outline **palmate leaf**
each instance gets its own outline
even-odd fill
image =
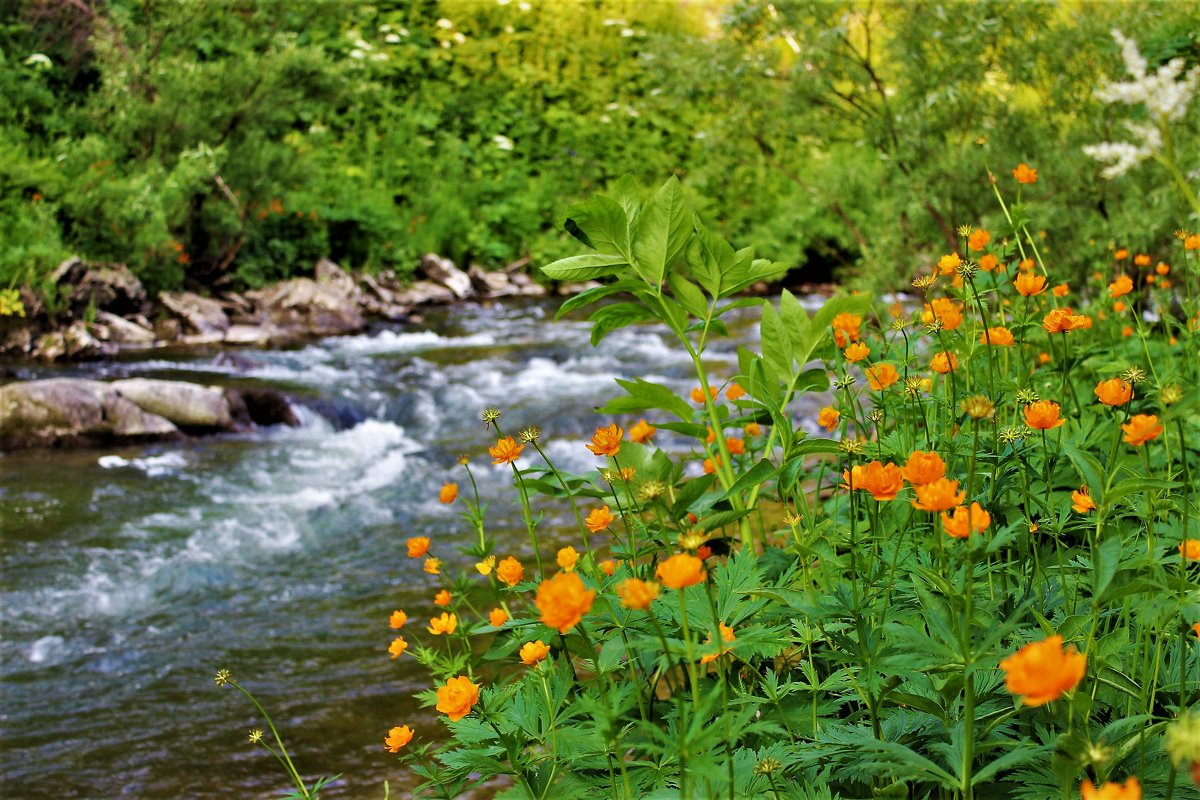
[[[804,762],[814,765],[831,762],[839,769],[864,782],[876,777],[894,781],[901,780],[933,783],[948,789],[957,788],[958,782],[954,776],[933,761],[921,755],[908,746],[897,742],[876,740],[870,733],[839,726],[830,726],[821,732],[809,753],[804,754]]]

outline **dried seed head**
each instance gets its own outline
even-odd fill
[[[991,400],[985,396],[981,395],[977,395],[968,398],[962,401],[962,410],[975,420],[991,419],[995,414],[995,407]]]

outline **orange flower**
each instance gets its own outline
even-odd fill
[[[999,666],[1006,674],[1006,687],[1012,694],[1021,695],[1022,704],[1028,706],[1040,706],[1059,698],[1062,694],[1073,689],[1082,679],[1086,670],[1086,655],[1075,652],[1073,647],[1063,650],[1063,637],[1056,634],[1042,641],[1028,644],[1013,655],[1001,661]]]
[[[1072,493],[1072,509],[1078,513],[1086,513],[1093,510],[1097,507],[1086,485],[1081,485],[1080,488]]]
[[[425,561],[423,565],[423,569],[426,573],[436,575],[440,574],[440,570],[441,562],[439,558],[429,557]]]
[[[476,563],[475,567],[479,574],[486,576],[491,574],[494,570],[496,566],[496,559],[495,555],[489,555],[481,561]]]
[[[1061,409],[1060,404],[1045,400],[1039,400],[1027,406],[1024,413],[1026,424],[1031,428],[1039,430],[1047,430],[1059,427],[1066,422],[1060,416]]]
[[[397,753],[406,745],[410,742],[413,737],[414,732],[408,725],[391,728],[385,740],[385,749],[392,753]]]
[[[971,252],[976,252],[983,251],[991,240],[990,233],[984,229],[974,229],[968,238],[968,246]]]
[[[1123,785],[1112,782],[1106,782],[1098,788],[1094,787],[1090,780],[1085,779],[1081,786],[1081,794],[1082,800],[1142,800],[1142,793],[1138,779],[1131,775]]]
[[[1119,314],[1125,311],[1127,307],[1123,301],[1114,301],[1112,308],[1114,312]]]
[[[948,275],[955,274],[957,269],[962,263],[960,256],[956,253],[952,253],[943,256],[938,260],[937,267],[939,274],[944,275]]]
[[[956,330],[963,323],[962,305],[948,298],[936,298],[926,305],[921,317],[924,325],[931,325],[935,319],[941,322],[944,330],[951,331]]]
[[[966,492],[958,492],[958,481],[942,477],[924,484],[913,486],[918,499],[911,502],[916,509],[932,512],[945,511],[954,508],[962,503]]]
[[[572,571],[575,567],[579,558],[579,553],[572,547],[569,546],[559,549],[556,556],[556,561],[560,568],[565,571]]]
[[[1132,385],[1118,378],[1102,381],[1095,387],[1094,392],[1101,403],[1110,406],[1122,405],[1130,401],[1133,391]]]
[[[1170,270],[1169,265],[1161,261],[1156,264],[1155,268],[1155,272],[1160,276],[1165,276],[1169,274]]]
[[[1129,254],[1128,249],[1122,248],[1115,251],[1114,258],[1119,261],[1128,258]]]
[[[996,269],[999,264],[998,259],[995,255],[989,253],[981,256],[978,260],[978,264],[981,270],[985,272],[991,272]]]
[[[614,423],[607,427],[595,429],[591,444],[587,445],[587,449],[597,456],[616,456],[619,452],[620,444],[625,432]]]
[[[502,607],[494,607],[489,613],[489,624],[494,627],[501,627],[508,621],[509,615]]]
[[[458,487],[456,483],[446,482],[441,488],[439,494],[439,501],[444,504],[452,504],[456,499],[458,495]]]
[[[750,422],[743,429],[746,436],[757,436],[761,435],[761,426],[756,422]]]
[[[957,370],[958,366],[958,359],[954,354],[948,351],[943,351],[934,355],[931,361],[931,369],[940,374],[945,374]]]
[[[473,706],[479,701],[479,685],[472,683],[467,676],[460,676],[449,679],[445,685],[437,689],[437,699],[436,710],[446,714],[451,721],[457,721],[469,714]]]
[[[993,346],[1012,346],[1015,340],[1013,334],[1007,327],[1002,326],[992,327],[987,329],[986,333],[980,335],[980,344],[989,344]]]
[[[837,410],[830,406],[826,406],[819,411],[817,421],[820,426],[832,431],[837,426],[840,414]]]
[[[1069,294],[1070,288],[1067,283],[1061,283],[1054,286],[1051,293],[1056,297],[1064,297]]]
[[[648,424],[645,419],[640,419],[629,431],[631,441],[638,443],[646,443],[653,437],[656,432],[656,428]]]
[[[1046,277],[1043,275],[1038,275],[1031,272],[1022,272],[1016,278],[1014,285],[1019,293],[1023,296],[1035,296],[1042,293],[1045,289],[1046,285]]]
[[[1021,260],[1018,264],[1019,271],[1024,272],[1028,272],[1032,270],[1036,263],[1033,258],[1027,258]]]
[[[861,484],[865,468],[861,465],[855,465],[849,470],[844,470],[842,474],[843,481],[839,488],[849,490],[855,490],[863,488]]]
[[[1134,258],[1134,265],[1140,267],[1145,267],[1150,265],[1151,259],[1149,255],[1145,254],[1136,254]]]
[[[1090,328],[1092,323],[1090,318],[1084,315],[1075,315],[1070,307],[1062,307],[1050,311],[1044,319],[1042,327],[1050,334],[1063,333],[1082,328]]]
[[[1049,353],[1044,352],[1040,352],[1038,356],[1038,360],[1040,364],[1046,364],[1051,361],[1051,357]]]
[[[1122,328],[1121,332],[1123,337],[1129,337],[1133,335],[1134,329],[1130,326],[1127,325]]]
[[[704,393],[701,387],[696,387],[691,390],[691,398],[694,403],[702,405],[705,401]],[[713,386],[709,386],[709,393],[711,398],[715,399],[717,392],[717,387]]]
[[[391,628],[396,629],[402,628],[406,623],[408,618],[405,612],[401,610],[394,610],[389,618],[389,624]]]
[[[513,463],[518,459],[525,445],[518,445],[511,436],[506,436],[498,440],[495,446],[488,448],[489,455],[493,458],[493,465],[498,465],[506,463]]]
[[[870,354],[870,348],[866,345],[860,342],[854,342],[844,349],[844,356],[848,362],[854,363],[864,358]]]
[[[990,525],[991,519],[989,514],[977,503],[973,502],[969,507],[959,506],[954,509],[952,517],[943,512],[941,516],[944,531],[953,538],[966,539],[973,532],[982,532]]]
[[[664,585],[672,589],[680,589],[700,583],[706,578],[702,560],[694,556],[680,553],[672,556],[658,565],[656,575]]]
[[[513,557],[510,556],[499,562],[496,568],[496,575],[498,579],[510,587],[515,585],[523,579],[524,575],[523,565]]]
[[[432,635],[448,635],[454,633],[457,627],[457,618],[455,614],[443,612],[441,615],[432,619],[427,629]]]
[[[420,558],[426,554],[430,545],[430,539],[427,537],[412,537],[407,540],[407,553],[409,558]]]
[[[739,438],[727,437],[726,440],[726,446],[731,455],[739,455],[744,454],[745,450],[744,440]]]
[[[585,525],[591,533],[597,533],[608,528],[615,518],[607,505],[592,509],[585,520]]]
[[[704,474],[714,474],[717,466],[721,463],[719,456],[715,461],[710,458],[706,458],[703,463],[703,468]]]
[[[741,386],[736,383],[731,383],[728,387],[725,393],[726,398],[730,401],[735,401],[746,395],[745,391]]]
[[[531,667],[535,666],[549,655],[549,649],[547,645],[540,640],[524,643],[519,652],[520,659],[523,664]]]
[[[647,610],[659,593],[659,584],[634,578],[630,578],[624,581],[618,586],[617,591],[621,599],[621,604],[628,608],[636,610]]]
[[[724,644],[730,643],[736,640],[733,629],[722,622],[718,622],[719,630]],[[706,664],[715,661],[719,656],[729,652],[730,648],[722,646],[719,651],[702,656],[700,660],[700,664]],[[706,640],[705,644],[711,644],[712,639],[711,634]]]
[[[600,562],[598,566],[601,572],[605,573],[607,576],[611,577],[615,574],[615,570],[617,565],[616,562],[611,559],[605,559]]]
[[[882,391],[895,383],[899,380],[899,374],[895,367],[886,362],[882,362],[867,368],[865,372],[870,388],[876,391]]]
[[[1155,284],[1157,281],[1157,276],[1153,274],[1149,274],[1145,276],[1145,282],[1148,284]]]
[[[1183,239],[1185,250],[1195,250],[1200,249],[1200,234],[1190,234]]]
[[[1200,540],[1194,539],[1187,539],[1182,542],[1178,548],[1183,559],[1188,560],[1200,560]]]
[[[1125,433],[1123,441],[1138,448],[1145,443],[1158,437],[1163,432],[1163,427],[1159,422],[1157,415],[1149,415],[1139,414],[1133,416],[1128,423],[1121,425],[1122,429]]]
[[[893,501],[903,486],[903,479],[900,468],[892,462],[885,465],[878,461],[872,461],[863,468],[861,472],[853,474],[853,479],[856,489],[864,490],[872,494],[873,498],[878,501]]]
[[[1131,292],[1133,287],[1131,278],[1127,275],[1122,274],[1113,282],[1108,285],[1108,291],[1113,298],[1121,297]]]
[[[407,649],[408,645],[403,637],[397,636],[389,646],[388,651],[392,659],[398,658]]]
[[[451,594],[447,589],[443,589],[434,597],[434,603],[439,606],[445,607],[450,605],[452,598]]]
[[[1016,181],[1021,184],[1034,184],[1037,180],[1037,170],[1022,162],[1016,168],[1011,171]]]
[[[561,572],[541,583],[537,591],[535,603],[542,615],[542,623],[564,634],[579,623],[585,613],[589,611],[593,603],[595,592],[586,588],[576,572]]]
[[[847,313],[839,313],[833,319],[830,324],[835,333],[835,340],[839,348],[847,346],[847,340],[856,342],[860,337],[861,316]]]
[[[942,458],[935,452],[926,452],[917,450],[912,452],[901,472],[902,476],[913,486],[928,484],[945,476],[945,464]]]
[[[1193,624],[1193,629],[1197,636],[1200,640],[1200,622],[1198,622]]]
[[[696,556],[702,560],[707,560],[712,554],[712,548],[705,544],[696,549]]]

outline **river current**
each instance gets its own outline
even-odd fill
[[[227,668],[270,709],[299,768],[307,776],[343,773],[322,797],[382,798],[385,779],[397,797],[412,780],[381,743],[389,727],[409,723],[421,738],[443,735],[433,710],[419,708],[410,693],[429,687],[429,677],[410,657],[389,660],[387,614],[400,607],[420,626],[434,613],[434,584],[404,552],[408,535],[428,535],[452,571],[473,561],[455,550],[466,529],[456,509],[436,502],[443,481],[467,482],[456,458],[468,453],[489,509],[489,530],[500,552],[531,561],[508,470],[490,467],[485,450],[495,437],[479,421],[483,408],[497,406],[507,432],[535,423],[543,430],[546,450],[559,466],[581,474],[597,466],[583,444],[594,427],[609,422],[593,409],[620,393],[615,377],[645,377],[686,393],[695,383],[686,355],[655,327],[626,328],[591,348],[588,323],[577,318],[555,322],[552,302],[464,305],[432,313],[420,331],[389,327],[287,350],[212,352],[29,371],[22,378],[69,374],[103,378],[138,376],[279,388],[293,398],[303,426],[133,448],[0,454],[0,614],[2,690],[0,794],[7,798],[212,798],[280,796],[288,781],[269,753],[246,742],[247,730],[261,725],[249,703],[232,688],[213,685],[216,669]],[[756,338],[757,325],[743,324],[710,352],[716,375],[731,374],[737,344]],[[543,526],[550,536],[569,527],[567,515],[552,507]]]

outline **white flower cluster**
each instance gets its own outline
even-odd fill
[[[1124,122],[1134,142],[1107,142],[1083,147],[1084,154],[1108,165],[1101,173],[1104,178],[1112,179],[1123,174],[1163,149],[1162,126],[1183,117],[1200,82],[1200,66],[1183,75],[1184,59],[1172,59],[1153,73],[1147,73],[1147,61],[1141,54],[1135,41],[1126,37],[1117,29],[1111,34],[1121,47],[1126,70],[1133,79],[1125,82],[1107,82],[1096,91],[1096,96],[1103,102],[1145,106],[1153,118],[1153,123]]]

